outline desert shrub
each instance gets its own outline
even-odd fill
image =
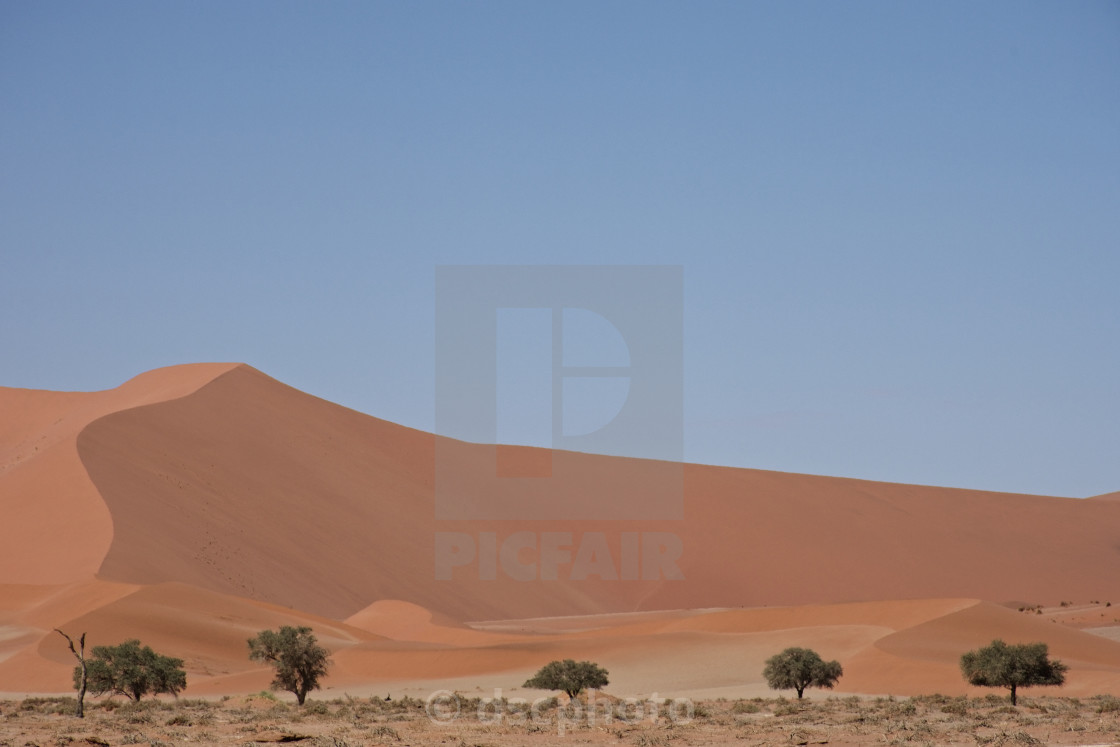
[[[398,741],[402,740],[399,733],[391,727],[386,725],[381,725],[370,730],[370,736],[382,739],[392,739]]]
[[[559,699],[554,696],[541,700],[538,706],[538,711],[543,713],[549,711],[557,709],[559,706]]]
[[[29,697],[22,700],[19,709],[23,711],[45,714],[56,714],[60,715],[74,713],[77,700],[72,697],[64,696],[62,697]]]
[[[968,715],[969,710],[966,697],[965,698],[955,699],[941,705],[940,709],[943,713],[960,716],[964,716]]]
[[[739,714],[753,714],[761,712],[763,710],[759,703],[741,700],[737,700],[733,705],[731,709],[732,713]]]
[[[426,705],[425,701],[406,695],[399,700],[395,702],[403,708],[413,710],[423,710]]]
[[[773,712],[776,717],[790,716],[800,713],[803,709],[802,705],[795,701],[787,701],[783,699],[775,705]]]
[[[167,704],[176,710],[192,710],[213,711],[217,706],[216,702],[200,698],[191,699],[187,698],[177,698],[174,702]]]
[[[1096,712],[1100,714],[1120,711],[1120,699],[1110,695],[1105,695],[1097,699]]]

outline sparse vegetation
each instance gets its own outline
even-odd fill
[[[1064,684],[1067,666],[1060,661],[1048,659],[1048,646],[1044,643],[1016,644],[1009,645],[997,639],[988,646],[963,654],[960,663],[963,676],[972,685],[987,687],[1007,687],[1010,691],[1011,705],[1017,705],[1017,688],[1037,686],[1059,686]]]
[[[266,662],[275,667],[276,675],[271,685],[273,689],[295,693],[299,705],[304,705],[307,693],[320,687],[319,679],[326,675],[330,662],[328,650],[318,644],[310,627],[282,626],[279,631],[264,630],[248,642],[251,660]]]
[[[843,673],[841,665],[838,661],[825,662],[818,653],[810,649],[791,647],[768,659],[763,672],[763,676],[772,690],[794,689],[801,700],[806,687],[815,687],[832,689]]]
[[[547,747],[559,742],[556,722],[573,714],[565,710],[545,710],[545,720],[517,719],[493,720],[493,711],[478,711],[485,698],[462,696],[460,716],[450,723],[432,723],[421,700],[403,695],[388,703],[381,697],[314,700],[314,715],[290,702],[273,701],[253,693],[218,701],[145,699],[140,702],[90,701],[84,723],[72,719],[74,697],[28,698],[22,701],[0,701],[0,744],[23,745],[185,744],[254,744],[297,741],[301,744],[362,746],[404,744],[425,747],[490,744],[496,747]],[[660,720],[604,721],[606,711],[598,710],[594,729],[571,722],[569,728],[580,730],[575,743],[606,744],[591,735],[599,731],[616,744],[678,745],[838,743],[853,744],[1019,745],[1047,743],[1113,744],[1120,733],[1120,709],[1114,709],[1112,695],[1080,699],[1051,697],[1021,698],[1021,708],[1011,708],[1005,696],[957,697],[935,694],[908,698],[863,698],[851,696],[800,700],[792,698],[696,701],[696,711],[707,714],[688,723],[673,723],[662,713]],[[515,698],[503,702],[511,713]]]

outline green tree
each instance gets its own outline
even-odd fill
[[[270,663],[275,669],[276,675],[271,685],[272,689],[291,692],[296,695],[298,704],[302,706],[309,691],[320,688],[319,679],[326,675],[330,662],[328,649],[318,645],[310,627],[282,626],[279,631],[265,630],[249,641],[250,660]]]
[[[608,671],[589,661],[577,662],[571,659],[560,661],[553,661],[545,665],[530,679],[522,685],[527,688],[564,691],[573,701],[584,688],[601,688],[609,684]]]
[[[795,689],[800,700],[804,691],[807,687],[816,687],[832,689],[843,673],[842,667],[838,661],[824,662],[816,652],[810,649],[790,647],[767,660],[763,671],[763,675],[771,689]]]
[[[176,695],[186,687],[186,674],[182,668],[183,660],[158,654],[148,646],[141,647],[139,641],[134,639],[115,646],[98,646],[93,648],[89,659],[74,669],[74,687],[79,690],[83,679],[93,695],[120,694],[134,701],[139,701],[143,695],[164,693]]]
[[[987,687],[1009,687],[1012,706],[1017,704],[1017,689],[1021,687],[1042,686],[1062,686],[1068,666],[1059,661],[1049,659],[1047,643],[1013,644],[1009,645],[997,638],[988,646],[962,654],[960,664],[963,676],[972,685]]]

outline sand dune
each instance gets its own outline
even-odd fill
[[[436,531],[460,532],[473,539],[486,530],[505,538],[504,525],[481,521],[435,521],[433,509],[435,438],[310,397],[245,366],[225,372],[189,396],[109,414],[86,426],[77,439],[81,459],[113,517],[113,539],[99,571],[103,578],[133,583],[179,582],[307,610],[340,620],[381,599],[404,599],[460,620],[658,609],[747,606],[955,596],[1039,602],[1120,596],[1120,577],[1109,571],[1115,560],[1120,503],[989,493],[693,465],[684,467],[684,520],[521,521],[514,529],[536,533],[559,530],[572,533],[572,556],[582,537],[601,533],[614,558],[620,557],[621,532],[668,532],[681,539],[683,581],[566,580],[563,566],[557,580],[480,579],[477,565],[455,569],[453,582],[434,579],[433,538]],[[573,472],[601,475],[617,487],[616,499],[641,517],[643,494],[624,492],[625,476],[641,473],[648,461],[559,453],[553,460],[571,460]],[[441,441],[441,448],[492,456],[485,447]]]
[[[75,438],[91,422],[107,414],[148,403],[186,396],[234,364],[197,364],[157,370],[138,376],[114,390],[87,393],[47,392],[23,389],[0,388],[0,499],[5,519],[0,525],[0,583],[57,584],[86,579],[97,571],[111,542],[113,520],[102,496],[91,482],[76,452]]]
[[[751,697],[768,693],[761,671],[767,657],[789,646],[808,646],[843,663],[846,673],[836,692],[908,695],[935,692],[948,694],[983,693],[966,685],[959,672],[959,655],[999,637],[1011,642],[1046,640],[1053,655],[1072,666],[1068,684],[1059,692],[1078,696],[1120,691],[1120,644],[978,600],[948,599],[734,610],[672,611],[581,618],[580,632],[558,631],[527,634],[511,639],[508,633],[496,632],[489,644],[483,637],[445,645],[401,645],[385,641],[361,643],[335,654],[338,665],[330,686],[336,690],[355,692],[386,690],[421,694],[445,687],[500,687],[509,695],[529,695],[519,685],[545,662],[558,658],[594,659],[610,670],[612,693],[645,697],[653,692],[694,697]],[[487,625],[501,631],[513,627],[549,629],[547,621],[507,621]],[[416,615],[416,610],[400,609],[404,618]],[[446,641],[454,641],[454,632],[448,631]]]
[[[612,671],[612,689],[624,694],[673,693],[701,696],[765,694],[759,673],[764,659],[787,645],[809,645],[846,665],[840,691],[874,693],[965,692],[956,664],[961,652],[992,640],[1044,640],[1072,666],[1069,693],[1120,692],[1120,643],[1073,628],[1115,624],[1103,607],[1065,618],[1030,616],[992,603],[1120,600],[1120,577],[1113,572],[1120,536],[1120,502],[1109,496],[1078,500],[905,485],[460,443],[379,420],[296,391],[245,365],[202,364],[153,371],[108,392],[62,393],[0,389],[0,692],[66,690],[73,661],[53,627],[90,635],[90,646],[136,637],[187,662],[193,693],[245,692],[266,687],[269,672],[247,661],[245,640],[260,628],[309,624],[336,654],[329,686],[339,691],[499,686],[512,689],[551,657],[594,658]],[[576,519],[436,518],[436,454],[455,469],[462,498],[479,513],[560,502],[590,479],[596,490],[562,507]],[[648,510],[648,489],[676,473],[683,477],[683,519]],[[437,579],[435,533],[469,539],[474,557]],[[642,578],[638,568],[663,562],[664,537],[679,539],[681,579]],[[599,519],[578,518],[606,501],[611,506]],[[533,569],[529,581],[511,578],[510,569]],[[550,469],[558,476],[552,483],[528,476]],[[489,552],[492,578],[482,569]]]
[[[625,696],[751,697],[768,693],[760,672],[767,657],[788,646],[808,646],[843,663],[846,672],[836,692],[877,694],[980,693],[962,682],[957,665],[961,653],[1000,637],[1011,642],[1043,640],[1072,668],[1064,695],[1120,694],[1120,643],[978,600],[924,600],[731,610],[690,610],[595,616],[580,620],[580,630],[510,634],[509,627],[548,629],[546,621],[509,621],[488,624],[497,631],[473,630],[452,622],[433,622],[432,613],[409,603],[387,600],[343,623],[178,584],[143,587],[61,625],[70,632],[87,631],[92,642],[108,643],[136,636],[162,651],[185,659],[192,695],[257,691],[267,686],[270,673],[247,660],[245,640],[258,630],[283,624],[310,625],[333,653],[334,664],[325,683],[326,695],[391,692],[422,697],[438,689],[454,688],[466,691],[499,687],[507,694],[534,697],[542,694],[519,687],[538,667],[555,658],[593,659],[611,671],[610,692]],[[0,691],[65,691],[73,662],[58,635],[49,634],[0,663]],[[376,634],[352,624],[364,621],[396,638]]]
[[[328,619],[256,601],[232,597],[178,583],[141,586],[97,582],[58,589],[55,594],[35,599],[19,614],[8,617],[9,628],[17,628],[27,635],[21,646],[0,663],[0,691],[53,691],[65,688],[75,662],[63,639],[51,630],[56,626],[76,638],[85,632],[88,646],[116,644],[134,637],[162,652],[182,659],[193,683],[201,685],[211,678],[250,674],[267,685],[267,670],[247,659],[247,640],[261,630],[287,625],[312,627],[320,641],[330,649],[340,649],[360,643],[382,640],[378,635]]]

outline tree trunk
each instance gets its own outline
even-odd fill
[[[81,672],[80,686],[77,699],[76,714],[77,718],[84,718],[84,699],[87,688],[87,666],[83,656],[80,660]],[[84,643],[84,633],[82,637]]]
[[[1011,692],[1011,702],[1013,706],[1017,706],[1017,697],[1016,688],[1015,684],[1010,686]]]
[[[307,694],[305,690],[300,690],[295,693],[297,697],[297,703],[299,706],[303,706],[305,702],[306,694]]]
[[[75,716],[79,718],[84,718],[84,699],[87,689],[87,677],[88,673],[86,661],[84,656],[85,632],[80,636],[78,649],[75,646],[73,640],[59,629],[54,629],[67,640],[70,650],[79,662],[81,672]]]
[[[796,688],[798,696],[798,700],[803,698],[804,687],[798,687],[800,688]]]

